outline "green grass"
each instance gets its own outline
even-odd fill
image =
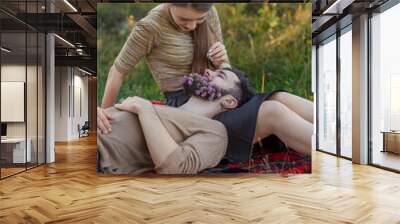
[[[277,89],[285,89],[295,94],[312,100],[311,85],[311,4],[243,4],[215,4],[219,14],[224,40],[232,66],[240,69],[246,72],[255,88],[260,91],[271,91]],[[98,102],[101,102],[108,72],[129,34],[134,22],[145,16],[147,12],[157,4],[141,3],[143,4],[98,4]],[[118,99],[136,95],[151,99],[164,99],[143,58],[137,66],[129,72],[119,93]],[[265,79],[264,86],[262,86],[263,75]]]

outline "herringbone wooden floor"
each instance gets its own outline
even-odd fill
[[[368,166],[352,165],[350,161],[336,158],[316,151],[313,155],[313,174],[291,176],[287,178],[276,175],[256,176],[243,175],[239,177],[228,176],[220,177],[156,177],[98,176],[95,171],[95,138],[92,137],[68,144],[57,144],[56,163],[40,167],[7,179],[0,181],[0,223],[153,223],[374,223],[400,223],[400,175]]]

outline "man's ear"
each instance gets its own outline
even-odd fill
[[[221,103],[223,108],[228,110],[236,108],[238,106],[238,102],[237,99],[230,95],[225,95],[227,96],[223,96]]]

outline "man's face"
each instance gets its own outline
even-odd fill
[[[194,31],[197,26],[205,21],[207,14],[207,12],[199,12],[189,7],[185,7],[171,6],[170,10],[172,17],[175,22],[180,28],[182,31],[187,32]]]
[[[236,83],[240,82],[240,81],[236,74],[228,70],[219,69],[214,71],[207,69],[206,68],[204,75],[207,76],[210,81],[210,84],[212,84],[221,89],[227,90],[235,87]]]

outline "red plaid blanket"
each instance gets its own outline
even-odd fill
[[[275,173],[283,175],[294,174],[311,173],[311,156],[305,156],[298,153],[290,149],[286,150],[288,151],[282,152],[270,152],[262,150],[252,157],[252,159],[247,162],[240,163],[236,163],[225,160],[222,160],[220,164],[216,167],[205,170],[204,173],[251,173],[264,174]]]

